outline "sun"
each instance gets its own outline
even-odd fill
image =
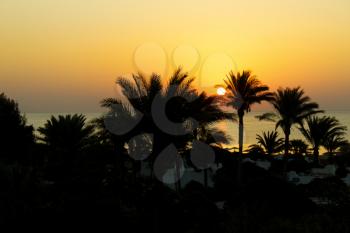
[[[217,95],[222,96],[226,94],[226,89],[223,87],[218,87],[217,90]]]

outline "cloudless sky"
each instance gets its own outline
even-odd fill
[[[99,102],[102,98],[114,96],[116,91],[114,81],[119,75],[127,75],[138,70],[147,73],[153,70],[166,76],[178,65],[182,65],[198,78],[196,85],[201,89],[211,92],[214,85],[219,84],[230,69],[235,70],[250,69],[265,83],[275,89],[281,86],[296,86],[301,85],[314,100],[319,102],[324,109],[349,110],[350,88],[350,0],[342,0],[206,0],[64,0],[0,0],[0,91],[15,99],[20,103],[21,109],[27,112],[92,112],[99,111]]]

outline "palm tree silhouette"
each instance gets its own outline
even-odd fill
[[[259,145],[263,148],[264,148],[265,152],[270,156],[274,154],[279,152],[281,149],[282,144],[283,146],[283,139],[279,138],[278,132],[276,131],[269,131],[267,132],[263,132],[263,134],[261,135],[257,135],[257,138],[256,138]]]
[[[173,144],[180,151],[184,151],[198,128],[207,126],[228,118],[232,119],[232,114],[226,113],[221,110],[218,104],[218,99],[214,96],[207,96],[204,92],[199,93],[192,86],[194,79],[190,77],[179,68],[173,74],[167,83],[163,84],[159,75],[153,74],[148,79],[141,74],[133,75],[131,80],[122,77],[118,78],[116,82],[122,89],[122,95],[116,98],[109,98],[102,101],[102,106],[109,109],[109,114],[106,116],[111,118],[115,124],[122,124],[126,126],[132,126],[128,129],[120,130],[120,134],[127,138],[132,138],[138,135],[146,133],[153,136],[152,145],[153,149],[150,157],[151,167],[157,157],[168,145]],[[162,119],[164,112],[166,120]]]
[[[109,113],[107,117],[113,116],[112,120],[117,124],[131,125],[130,129],[121,130],[120,134],[129,139],[140,134],[147,133],[154,133],[153,152],[158,154],[166,145],[169,139],[163,131],[158,128],[152,117],[152,106],[157,96],[160,95],[165,98],[166,95],[170,95],[170,90],[173,95],[178,94],[181,96],[187,95],[193,91],[190,86],[193,80],[188,78],[187,74],[182,74],[181,70],[177,70],[171,78],[167,87],[163,86],[160,75],[152,74],[149,80],[141,74],[133,75],[131,80],[123,77],[119,77],[116,82],[122,89],[122,95],[115,98],[110,98],[104,99],[101,103],[102,107],[109,108]],[[110,129],[114,135],[116,132]],[[174,88],[171,90],[170,85]]]
[[[86,124],[86,117],[82,115],[75,114],[73,115],[65,115],[67,116],[60,115],[56,118],[55,116],[51,116],[51,119],[47,121],[43,127],[38,128],[38,132],[40,133],[39,140],[43,142],[53,149],[57,151],[72,153],[78,152],[88,145],[91,137],[94,131],[94,126]]]
[[[94,128],[94,133],[95,141],[100,144],[109,145],[115,148],[117,152],[122,154],[126,154],[126,149],[125,145],[126,145],[128,139],[122,135],[116,135],[112,133],[107,129],[106,128],[105,124],[104,117],[98,117],[100,118],[96,118],[91,121],[91,124]]]
[[[202,142],[206,145],[207,145],[214,151],[218,149],[222,149],[223,145],[228,145],[232,140],[230,136],[226,134],[227,133],[215,127],[210,127],[207,125],[203,125],[197,129],[196,130],[193,136],[194,136],[195,140]],[[208,170],[211,168],[209,167],[200,168],[193,164],[193,166],[197,169],[203,170],[204,180],[204,187],[208,189]],[[193,148],[193,144],[192,144],[190,149],[191,151]],[[215,160],[217,161],[217,157]]]
[[[133,161],[128,155],[126,146],[130,138],[128,138],[123,135],[116,135],[112,133],[106,128],[105,121],[104,116],[96,118],[91,121],[91,123],[94,127],[94,131],[93,135],[94,141],[98,145],[106,146],[111,149],[113,157],[113,161],[118,168],[119,176],[123,179],[126,177],[130,170],[140,171],[140,165],[137,161]],[[135,178],[138,175],[136,171],[131,178]],[[113,156],[117,155],[117,157]]]
[[[325,141],[324,142],[324,147],[330,155],[334,155],[338,150],[345,146],[349,145],[348,139],[347,141],[343,136],[337,135],[332,135],[328,137],[327,137]]]
[[[319,151],[320,147],[325,145],[327,140],[330,140],[335,137],[340,137],[344,135],[346,131],[346,127],[342,126],[339,121],[335,118],[326,116],[321,117],[315,116],[306,118],[306,125],[299,128],[299,129],[309,143],[312,145],[313,149],[314,162],[317,163],[319,162]]]
[[[273,93],[269,92],[269,87],[261,83],[256,77],[257,76],[252,75],[250,71],[244,71],[241,73],[239,72],[236,74],[231,71],[225,80],[226,88],[228,91],[227,97],[228,99],[227,105],[233,107],[237,110],[239,122],[239,153],[242,157],[243,150],[244,118],[245,113],[250,112],[253,104],[258,104],[264,101],[270,101],[273,97]]]
[[[259,144],[252,144],[250,145],[249,145],[248,149],[245,150],[245,152],[249,154],[251,156],[255,156],[259,155],[257,156],[265,155],[265,149]]]
[[[273,97],[273,93],[269,92],[269,87],[263,84],[249,71],[245,71],[235,73],[231,71],[225,80],[226,88],[228,92],[226,96],[227,100],[227,106],[230,106],[237,110],[238,117],[239,121],[239,159],[237,169],[237,181],[239,186],[241,179],[241,162],[243,155],[244,121],[244,114],[250,112],[253,104],[258,104],[264,101],[270,101]]]
[[[297,139],[293,139],[295,140],[290,140],[290,151],[291,151],[293,155],[307,155],[308,150],[308,146],[303,140]]]
[[[256,117],[260,120],[266,120],[276,122],[276,128],[280,127],[283,131],[285,135],[284,145],[285,155],[287,158],[289,154],[289,149],[291,129],[293,125],[297,124],[302,125],[304,120],[308,117],[315,114],[324,112],[316,109],[319,107],[317,103],[311,101],[310,97],[306,96],[304,91],[299,87],[295,88],[281,88],[274,94],[274,98],[270,101],[274,108],[275,112],[273,113],[267,113]]]
[[[203,126],[199,128],[198,127],[196,134],[195,134],[196,139],[205,143],[212,146],[222,148],[222,146],[223,144],[228,145],[232,140],[232,139],[226,132],[221,130],[216,127],[213,127]]]

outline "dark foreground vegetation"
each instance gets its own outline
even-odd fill
[[[42,127],[35,132],[20,112],[16,102],[0,94],[0,225],[2,229],[31,228],[42,228],[48,231],[59,229],[92,230],[122,232],[183,232],[194,233],[215,232],[219,233],[248,232],[303,232],[311,233],[326,232],[341,233],[350,232],[350,188],[341,180],[349,174],[346,168],[350,166],[350,155],[344,135],[346,130],[335,118],[319,115],[318,105],[310,100],[300,88],[288,88],[272,93],[247,71],[240,74],[230,74],[226,83],[228,92],[226,99],[200,93],[192,87],[192,80],[178,69],[165,87],[155,74],[149,80],[137,74],[133,82],[120,78],[117,82],[123,89],[124,96],[128,101],[127,105],[118,99],[105,99],[101,104],[110,111],[105,117],[88,123],[83,115],[72,115],[53,117]],[[282,140],[276,131],[267,132],[257,136],[257,144],[251,146],[247,152],[243,152],[243,136],[239,138],[240,147],[237,153],[223,148],[230,143],[230,138],[212,125],[223,120],[236,120],[236,115],[222,111],[219,105],[224,102],[237,109],[240,135],[243,133],[244,117],[253,104],[268,101],[274,105],[275,113],[264,114],[260,119],[274,120],[286,135]],[[160,181],[159,176],[163,171],[156,170],[157,158],[170,143],[174,145],[186,168],[193,168],[203,176],[203,182],[190,182],[184,185],[180,180],[173,185],[167,185]],[[314,180],[307,184],[296,185],[286,181],[286,175],[289,171],[306,172],[315,167],[321,167],[328,164],[336,164],[338,169],[335,176]],[[152,114],[152,104],[157,97],[160,103],[167,101],[165,112],[168,118],[183,128],[186,133],[178,134],[162,129]],[[190,157],[199,141],[208,146],[215,152],[215,164],[221,165],[214,174],[208,164],[197,165]],[[269,161],[272,165],[266,170],[251,163],[242,162],[244,158]],[[306,141],[301,140],[289,140],[292,126],[300,129]],[[125,120],[134,126],[121,133]],[[319,156],[321,146],[328,151],[327,156]],[[212,174],[213,185],[208,184],[208,174]],[[150,172],[146,176],[141,170],[146,166]],[[316,200],[327,200],[320,205]],[[240,105],[234,102],[238,95]],[[187,122],[191,118],[196,122]]]

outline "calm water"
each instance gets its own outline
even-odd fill
[[[247,145],[252,144],[256,142],[256,134],[260,134],[261,132],[275,129],[274,123],[270,122],[258,121],[254,116],[259,115],[263,112],[252,112],[245,116],[245,144]],[[63,115],[68,113],[25,113],[29,124],[33,125],[36,129],[39,127],[44,125],[51,115]],[[219,127],[227,132],[233,139],[233,144],[236,145],[238,136],[238,127],[237,123],[229,122],[223,122],[219,124]],[[350,111],[340,111],[334,112],[335,111],[325,113],[330,116],[335,116],[342,124],[346,126],[350,129]],[[89,121],[97,117],[101,116],[101,113],[85,113],[84,115],[86,116],[88,121]],[[297,129],[293,128],[291,138],[304,138],[300,134]],[[348,132],[347,137],[350,141],[350,136]],[[282,135],[281,131],[280,133],[281,137]]]

